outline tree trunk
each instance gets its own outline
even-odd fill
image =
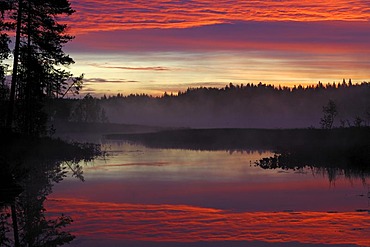
[[[11,83],[11,87],[9,103],[8,110],[6,125],[6,129],[11,129],[13,120],[15,101],[15,92],[17,79],[18,69],[19,52],[20,44],[21,21],[22,19],[22,4],[23,6],[22,0],[19,0],[18,3],[17,23],[16,28],[16,36],[14,52],[13,69],[12,79]]]
[[[16,213],[15,202],[11,204],[11,211],[13,227],[14,239],[14,246],[16,247],[20,247],[19,236],[18,228],[17,217]]]

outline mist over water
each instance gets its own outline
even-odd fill
[[[143,95],[134,95],[126,97],[112,97],[101,101],[101,105],[106,110],[109,122],[174,127],[209,128],[298,128],[319,127],[319,123],[322,116],[322,108],[331,99],[336,104],[338,112],[334,123],[336,127],[352,125],[356,117],[363,119],[364,123],[370,123],[370,89],[368,84],[339,88],[315,88],[305,89],[301,88],[292,90],[288,89],[280,90],[266,85],[252,86],[235,86],[231,84],[224,89],[206,88],[190,89],[184,93],[174,96],[166,95],[160,98],[155,98]]]

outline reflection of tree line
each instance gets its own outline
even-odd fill
[[[278,168],[289,169],[296,169],[308,166],[319,168],[325,168],[330,173],[338,169],[347,174],[366,176],[370,175],[370,127],[363,127],[361,128],[317,129],[298,129],[284,130],[262,129],[186,129],[143,134],[138,134],[106,135],[108,139],[124,140],[145,145],[145,146],[155,148],[171,148],[201,150],[250,150],[268,150],[273,151],[277,154],[272,157],[260,160],[257,164],[263,168],[270,169]]]
[[[48,196],[52,191],[53,184],[60,182],[67,174],[67,172],[72,171],[72,175],[82,179],[83,177],[81,166],[78,163],[82,160],[89,160],[100,154],[99,147],[92,144],[68,144],[62,141],[47,139],[19,139],[13,136],[7,143],[2,143],[0,154],[0,164],[2,171],[0,178],[0,246],[59,246],[71,241],[75,238],[65,228],[73,221],[70,217],[63,215],[50,219],[45,216],[46,208],[45,210],[44,203]]]

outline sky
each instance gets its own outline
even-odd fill
[[[70,26],[69,32],[77,37],[65,47],[65,51],[73,57],[76,63],[69,68],[76,75],[84,73],[85,81],[81,94],[105,95],[144,93],[158,96],[165,92],[172,93],[185,90],[189,87],[222,87],[231,82],[235,84],[260,83],[291,86],[315,84],[319,81],[326,83],[340,82],[345,78],[357,83],[370,80],[370,0],[282,0],[278,1],[266,0],[243,0],[239,1],[223,0],[214,1],[206,0],[132,0],[128,1],[116,0],[71,0],[72,6],[77,12],[64,21]]]

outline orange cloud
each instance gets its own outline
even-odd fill
[[[209,208],[204,208],[182,205],[154,205],[94,202],[71,198],[55,198],[47,202],[48,213],[52,215],[62,212],[73,217],[75,221],[72,231],[79,236],[91,237],[103,239],[111,239],[164,242],[235,241],[293,242],[317,244],[341,244],[365,246],[370,246],[370,215],[366,212],[342,212],[338,213],[318,212],[234,212]]]
[[[72,5],[78,12],[71,17],[70,25],[72,26],[75,33],[101,31],[158,28],[185,28],[242,21],[301,21],[305,22],[320,21],[370,21],[370,5],[368,1],[354,0],[350,1],[340,0],[291,0],[277,1],[269,0],[265,1],[259,0],[253,0],[231,1],[225,0],[215,1],[207,0],[185,1],[171,1],[159,0],[153,1],[137,0],[133,1],[107,0],[72,0]]]

